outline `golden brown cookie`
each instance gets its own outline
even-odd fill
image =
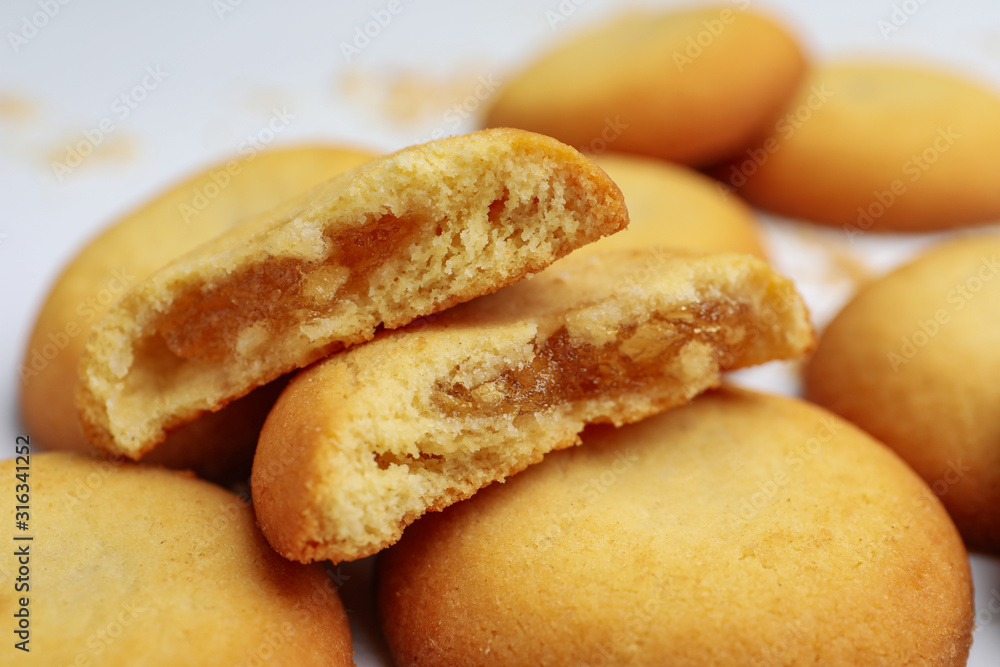
[[[736,196],[721,188],[716,181],[686,167],[659,160],[617,153],[609,153],[592,158],[608,174],[622,190],[629,213],[628,229],[575,250],[573,255],[598,253],[613,249],[662,247],[695,251],[746,253],[765,259],[759,225],[752,210]]]
[[[50,449],[92,451],[80,427],[74,397],[78,363],[91,326],[120,295],[163,266],[245,220],[265,212],[327,180],[375,156],[361,151],[326,146],[303,146],[261,152],[250,157],[218,164],[179,184],[122,219],[88,244],[63,270],[41,308],[19,370],[21,381],[21,413],[34,443]],[[211,414],[176,432],[146,460],[177,468],[193,468],[213,478],[226,477],[248,469],[260,427],[280,387],[265,387],[218,413]]]
[[[766,132],[797,87],[805,70],[804,58],[794,38],[784,28],[762,14],[723,5],[653,14],[636,13],[576,38],[539,60],[499,90],[487,114],[486,125],[517,127],[547,134],[593,154],[611,150],[646,155],[697,166],[709,165],[733,156]]]
[[[115,463],[66,452],[31,454],[29,463],[15,459],[0,461],[0,476],[10,482],[8,493],[13,493],[15,474],[25,467],[28,503],[27,530],[15,532],[15,507],[5,501],[2,513],[5,550],[19,551],[16,561],[6,554],[0,564],[13,564],[13,570],[0,569],[0,612],[7,621],[8,644],[4,646],[4,665],[352,665],[351,633],[336,589],[321,567],[289,563],[272,551],[257,528],[249,504],[238,496],[190,475],[148,466]],[[26,653],[10,645],[25,640]],[[27,633],[14,639],[12,625]],[[24,626],[17,614],[27,614]]]
[[[576,247],[624,228],[628,216],[619,190],[604,172],[576,151],[546,136],[502,128],[431,142],[376,159],[318,187],[301,198],[209,242],[132,287],[96,323],[81,359],[77,401],[87,438],[107,451],[135,458],[155,447],[169,431],[222,406],[263,384],[351,344],[370,340],[378,326],[399,327],[411,320],[502,287],[544,267]]]
[[[925,479],[949,511],[969,547],[1000,554],[1000,402],[998,326],[1000,311],[1000,236],[972,236],[936,247],[911,263],[864,287],[828,326],[804,374],[807,397],[845,417],[890,446]]]
[[[891,451],[841,419],[801,401],[734,390],[706,393],[686,406],[622,428],[590,427],[581,446],[552,454],[539,465],[412,525],[399,543],[379,555],[377,591],[382,627],[396,665],[588,664],[593,665],[964,665],[972,639],[973,611],[969,561],[958,534],[937,498]]]
[[[369,555],[396,541],[406,526],[426,511],[442,508],[541,459],[544,453],[576,444],[584,424],[596,422],[628,423],[680,404],[719,382],[720,371],[796,356],[811,348],[813,335],[805,307],[792,285],[762,261],[745,255],[689,255],[635,250],[568,258],[539,275],[327,359],[296,376],[278,400],[263,429],[254,462],[252,485],[258,520],[271,545],[292,560],[350,560]]]
[[[917,231],[936,230],[1000,220],[1000,193],[993,163],[1000,150],[1000,94],[973,81],[919,66],[858,61],[823,66],[813,71],[805,80],[771,135],[715,173],[753,204],[782,215],[841,227],[852,236],[869,231]]]

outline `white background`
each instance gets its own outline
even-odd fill
[[[17,415],[17,369],[36,311],[61,267],[99,229],[191,172],[233,155],[282,111],[295,116],[274,140],[274,145],[319,140],[348,143],[384,152],[426,139],[436,131],[453,134],[475,129],[475,115],[463,121],[454,105],[473,93],[480,81],[505,81],[516,68],[580,29],[637,4],[592,0],[476,2],[400,0],[401,9],[349,62],[342,49],[389,1],[347,2],[236,0],[180,0],[156,3],[102,0],[4,0],[0,8],[0,305],[0,456],[12,456],[15,435],[24,431]],[[976,76],[1000,91],[1000,4],[994,0],[823,1],[730,2],[773,11],[798,35],[815,61],[861,55],[915,58]],[[798,227],[768,219],[766,228],[778,266],[796,279],[821,325],[834,313],[862,276],[882,273],[934,238],[877,238],[870,235],[852,244],[841,231]],[[969,665],[1000,665],[1000,560],[973,556],[979,627]],[[78,167],[58,178],[52,161],[65,161],[66,149],[93,134],[109,118],[115,127]],[[788,366],[742,374],[741,381],[794,393],[794,375]],[[141,83],[148,67],[166,74],[125,117],[119,98]],[[347,605],[357,609],[363,601],[365,565],[348,567]],[[360,663],[378,664],[364,628],[358,627]],[[553,25],[551,11],[566,19]]]

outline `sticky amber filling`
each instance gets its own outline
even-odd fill
[[[337,234],[327,233],[334,250],[325,262],[273,257],[208,289],[193,287],[175,299],[170,312],[154,325],[153,331],[162,338],[167,348],[177,357],[196,360],[225,358],[235,349],[240,335],[247,327],[263,325],[270,334],[283,328],[290,320],[317,315],[331,296],[317,298],[316,292],[306,289],[311,275],[325,266],[344,267],[349,271],[346,281],[332,297],[333,301],[346,295],[367,295],[369,279],[374,271],[391,258],[401,256],[412,243],[418,227],[415,221],[384,214],[356,228]]]
[[[460,383],[438,382],[432,400],[443,414],[450,417],[462,417],[470,415],[497,416],[543,411],[559,404],[638,392],[664,378],[683,347],[693,340],[706,343],[722,354],[729,346],[743,339],[744,333],[752,323],[747,304],[728,302],[713,302],[692,307],[671,315],[652,318],[641,326],[643,349],[636,349],[634,336],[641,331],[638,325],[623,326],[613,342],[598,346],[573,338],[564,326],[535,348],[534,358],[529,367],[508,369],[490,382],[471,388]]]

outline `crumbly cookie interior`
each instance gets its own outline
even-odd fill
[[[548,409],[564,403],[643,391],[647,386],[664,380],[665,367],[681,356],[684,347],[694,340],[718,347],[727,340],[738,340],[747,308],[746,304],[699,304],[667,315],[657,315],[642,324],[632,324],[622,327],[614,341],[600,345],[575,339],[564,326],[543,341],[533,343],[534,355],[530,366],[506,369],[494,380],[467,388],[461,381],[439,382],[433,400],[439,404],[443,416],[458,417],[472,413],[487,415],[520,414]]]
[[[613,341],[600,345],[574,338],[563,328],[542,340],[533,338],[520,357],[488,357],[481,366],[470,368],[469,359],[461,359],[425,387],[424,395],[417,399],[434,421],[445,424],[396,443],[386,438],[372,453],[372,483],[388,482],[382,506],[372,506],[362,534],[369,541],[377,532],[379,541],[390,538],[428,509],[442,508],[471,495],[484,485],[512,474],[541,459],[547,451],[577,444],[578,434],[586,423],[606,422],[627,423],[635,413],[649,414],[679,405],[720,382],[720,360],[730,354],[748,329],[746,303],[707,303],[675,313],[658,315],[641,324],[623,325]],[[351,429],[360,440],[378,432],[375,424],[358,422]],[[380,519],[399,512],[402,521],[386,525]],[[477,375],[483,379],[476,384],[468,379]],[[518,437],[502,437],[516,431]]]
[[[299,376],[276,406],[263,432],[254,467],[254,493],[261,525],[272,544],[286,557],[297,560],[350,560],[374,553],[399,539],[404,528],[425,512],[441,509],[540,460],[545,453],[576,444],[588,423],[626,424],[682,404],[720,382],[722,371],[803,353],[814,343],[805,308],[789,283],[754,258],[731,256],[680,261],[665,272],[686,277],[626,296],[611,294],[565,306],[565,311],[503,322],[491,313],[520,302],[531,288],[522,282],[500,294],[462,306],[478,308],[471,317],[458,314],[433,323],[386,334],[364,346],[334,356]],[[623,256],[617,265],[642,266]],[[712,275],[723,266],[734,270]]]

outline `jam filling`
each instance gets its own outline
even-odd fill
[[[315,292],[308,289],[310,274],[325,266],[344,267],[349,271],[346,281],[331,299],[368,295],[368,282],[373,272],[392,257],[401,255],[412,243],[419,226],[414,221],[383,215],[356,228],[336,234],[327,234],[334,250],[326,262],[309,262],[294,258],[272,257],[207,289],[194,287],[176,298],[169,315],[162,318],[153,328],[173,354],[180,358],[196,360],[225,358],[235,349],[241,332],[249,326],[263,325],[269,335],[289,325],[291,320],[303,320],[318,315],[331,297],[317,301]]]
[[[633,324],[620,330],[615,341],[600,346],[574,339],[563,326],[538,347],[530,366],[523,368],[510,368],[488,383],[489,387],[467,387],[460,383],[438,382],[432,400],[443,414],[449,417],[462,417],[473,414],[487,416],[514,415],[547,410],[557,404],[637,392],[663,378],[672,361],[686,344],[694,340],[706,343],[723,353],[725,347],[741,339],[740,330],[746,331],[748,306],[736,303],[713,303],[699,305],[669,317],[656,317],[639,327]],[[642,334],[644,349],[624,353],[623,348],[637,332]]]

